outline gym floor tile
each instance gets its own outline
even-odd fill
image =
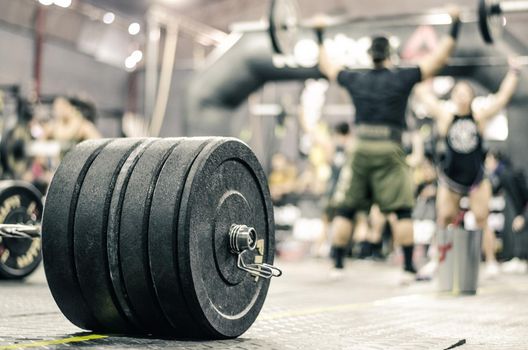
[[[482,282],[478,295],[459,297],[437,294],[434,283],[416,283],[405,287],[398,284],[399,270],[386,264],[370,262],[349,262],[343,280],[331,281],[328,276],[329,266],[326,261],[307,260],[301,263],[292,263],[278,260],[276,264],[284,270],[284,276],[273,280],[265,306],[255,324],[242,337],[232,340],[195,342],[99,335],[83,331],[69,323],[58,310],[48,290],[42,267],[25,282],[0,282],[0,350],[20,348],[64,349],[332,349],[366,350],[371,349],[446,349],[458,343],[454,349],[468,350],[501,349],[528,349],[525,339],[528,320],[528,276],[500,276],[494,280]]]

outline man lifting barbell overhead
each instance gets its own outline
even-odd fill
[[[491,277],[498,273],[498,266],[495,259],[494,234],[488,227],[487,222],[489,210],[488,206],[492,193],[490,181],[485,178],[484,171],[485,152],[483,146],[483,132],[488,122],[502,110],[509,102],[517,87],[521,70],[518,61],[512,58],[510,62],[510,68],[498,91],[489,105],[482,109],[473,111],[472,104],[476,94],[468,81],[461,81],[456,84],[451,93],[451,100],[456,108],[454,113],[447,108],[432,94],[423,85],[416,89],[416,95],[423,102],[431,116],[436,120],[440,136],[445,138],[446,148],[446,153],[439,167],[439,174],[440,184],[437,196],[437,217],[439,230],[446,230],[459,211],[459,204],[462,196],[468,196],[471,210],[475,216],[478,230],[484,232],[484,251],[487,264],[485,275]]]
[[[402,133],[406,129],[405,112],[408,98],[414,85],[433,76],[445,66],[454,48],[461,24],[459,7],[452,5],[448,10],[452,20],[451,32],[444,37],[435,51],[420,61],[416,67],[406,68],[395,67],[392,61],[389,39],[383,35],[373,37],[369,52],[373,62],[373,69],[362,73],[349,71],[334,63],[323,46],[324,17],[320,18],[316,30],[320,46],[319,70],[330,80],[335,80],[349,92],[356,109],[355,118],[357,141],[341,174],[334,200],[337,210],[337,215],[333,221],[332,226],[335,266],[335,274],[339,275],[344,266],[345,248],[349,241],[353,225],[352,221],[357,211],[366,210],[373,204],[378,204],[382,212],[387,213],[394,212],[398,219],[394,227],[395,242],[403,248],[405,279],[416,272],[412,262],[413,250],[413,231],[411,217],[411,211],[414,204],[412,182],[402,146]]]
[[[315,30],[321,43],[323,35],[322,28],[332,28],[343,25],[364,26],[373,27],[387,25],[429,25],[433,26],[450,24],[445,21],[450,16],[443,11],[432,10],[425,13],[409,13],[405,14],[358,17],[347,15],[335,17],[327,17],[321,22],[321,16],[304,20],[300,18],[299,6],[295,0],[271,0],[268,31],[274,53],[288,56],[292,56],[302,30]],[[477,23],[483,41],[487,44],[492,44],[501,38],[506,24],[508,15],[528,12],[528,1],[476,0],[478,4],[476,9],[470,9],[463,12],[458,11],[457,17],[461,23]]]

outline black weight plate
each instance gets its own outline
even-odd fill
[[[11,224],[16,224],[39,225],[41,220],[43,207],[41,196],[37,189],[30,184],[19,181],[0,181],[0,223]],[[7,279],[21,279],[29,275],[38,267],[42,258],[41,251],[41,239],[37,238],[33,239],[11,238],[0,237],[0,278]]]
[[[79,193],[74,223],[74,254],[77,276],[83,295],[94,316],[102,328],[96,330],[112,333],[132,333],[137,332],[120,307],[111,281],[108,264],[107,241],[107,232],[108,216],[113,192],[123,166],[129,157],[145,140],[133,139],[116,139],[105,147],[91,165],[85,177]]]
[[[246,331],[256,319],[264,302],[269,285],[269,280],[254,277],[236,267],[237,255],[230,253],[228,232],[232,224],[242,224],[255,228],[257,235],[257,245],[258,249],[245,256],[248,262],[261,262],[272,264],[274,256],[274,231],[273,210],[265,175],[254,153],[242,142],[228,138],[208,144],[195,160],[187,177],[181,200],[177,240],[179,272],[184,295],[193,316],[201,321],[203,336],[214,338],[226,338],[237,337]]]
[[[300,17],[298,7],[296,0],[272,0],[269,13],[269,20],[268,33],[270,37],[273,50],[275,53],[289,56],[293,55],[294,49],[298,41],[299,33],[299,25]]]
[[[130,305],[128,296],[122,276],[122,272],[119,260],[119,253],[121,222],[121,216],[124,198],[131,174],[135,170],[139,160],[154,142],[159,140],[152,137],[152,139],[145,139],[141,144],[132,146],[135,147],[122,166],[113,186],[108,213],[106,239],[108,266],[110,277],[113,287],[115,297],[120,309],[125,314],[127,319],[136,327],[134,328],[143,332],[147,324],[139,322],[137,314]],[[131,254],[135,257],[138,256],[137,251]],[[105,268],[103,263],[100,270]]]
[[[215,139],[206,139],[192,138],[184,141],[175,148],[167,159],[159,174],[152,198],[148,230],[148,243],[151,271],[155,289],[162,309],[174,328],[172,336],[184,338],[197,338],[204,333],[201,329],[202,327],[189,310],[181,288],[178,263],[177,240],[178,233],[177,228],[181,195],[187,174],[195,158],[207,143]]]
[[[42,223],[42,246],[44,266],[47,280],[53,297],[63,314],[74,324],[83,329],[100,329],[99,325],[89,308],[81,292],[77,276],[74,258],[73,235],[74,218],[79,192],[89,167],[104,147],[108,144],[111,140],[90,140],[82,143],[66,154],[55,174],[47,192]]]
[[[478,23],[481,34],[482,37],[487,44],[493,44],[495,40],[501,36],[503,31],[504,23],[504,19],[502,13],[493,11],[493,9],[499,9],[499,2],[495,0],[479,0],[478,15]]]
[[[26,153],[26,147],[31,138],[29,126],[25,124],[16,124],[13,128],[9,128],[4,132],[0,141],[0,158],[3,169],[12,176],[18,178],[28,169],[30,160]]]
[[[151,276],[148,252],[148,229],[152,198],[159,173],[163,165],[175,147],[180,143],[182,139],[165,139],[157,141],[149,147],[138,161],[129,178],[126,190],[123,194],[123,202],[120,214],[119,260],[128,298],[132,308],[146,329],[145,333],[171,335],[174,331],[161,308],[155,292]]]

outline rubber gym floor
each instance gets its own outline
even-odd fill
[[[294,263],[277,260],[277,265],[284,269],[284,276],[273,280],[264,308],[254,325],[240,338],[231,340],[198,342],[126,337],[85,332],[69,323],[58,310],[48,290],[42,267],[24,282],[0,282],[0,350],[24,348],[63,349],[81,348],[86,349],[323,349],[464,349],[528,349],[526,339],[528,323],[528,276],[500,276],[492,281],[483,281],[477,295],[458,297],[436,293],[434,282],[399,286],[399,269],[383,263],[350,261],[343,280],[333,281],[328,278],[329,265],[325,260],[309,260]]]

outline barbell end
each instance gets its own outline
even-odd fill
[[[0,237],[9,238],[19,238],[26,239],[30,238],[32,239],[41,237],[41,227],[36,225],[12,224],[0,224]]]

